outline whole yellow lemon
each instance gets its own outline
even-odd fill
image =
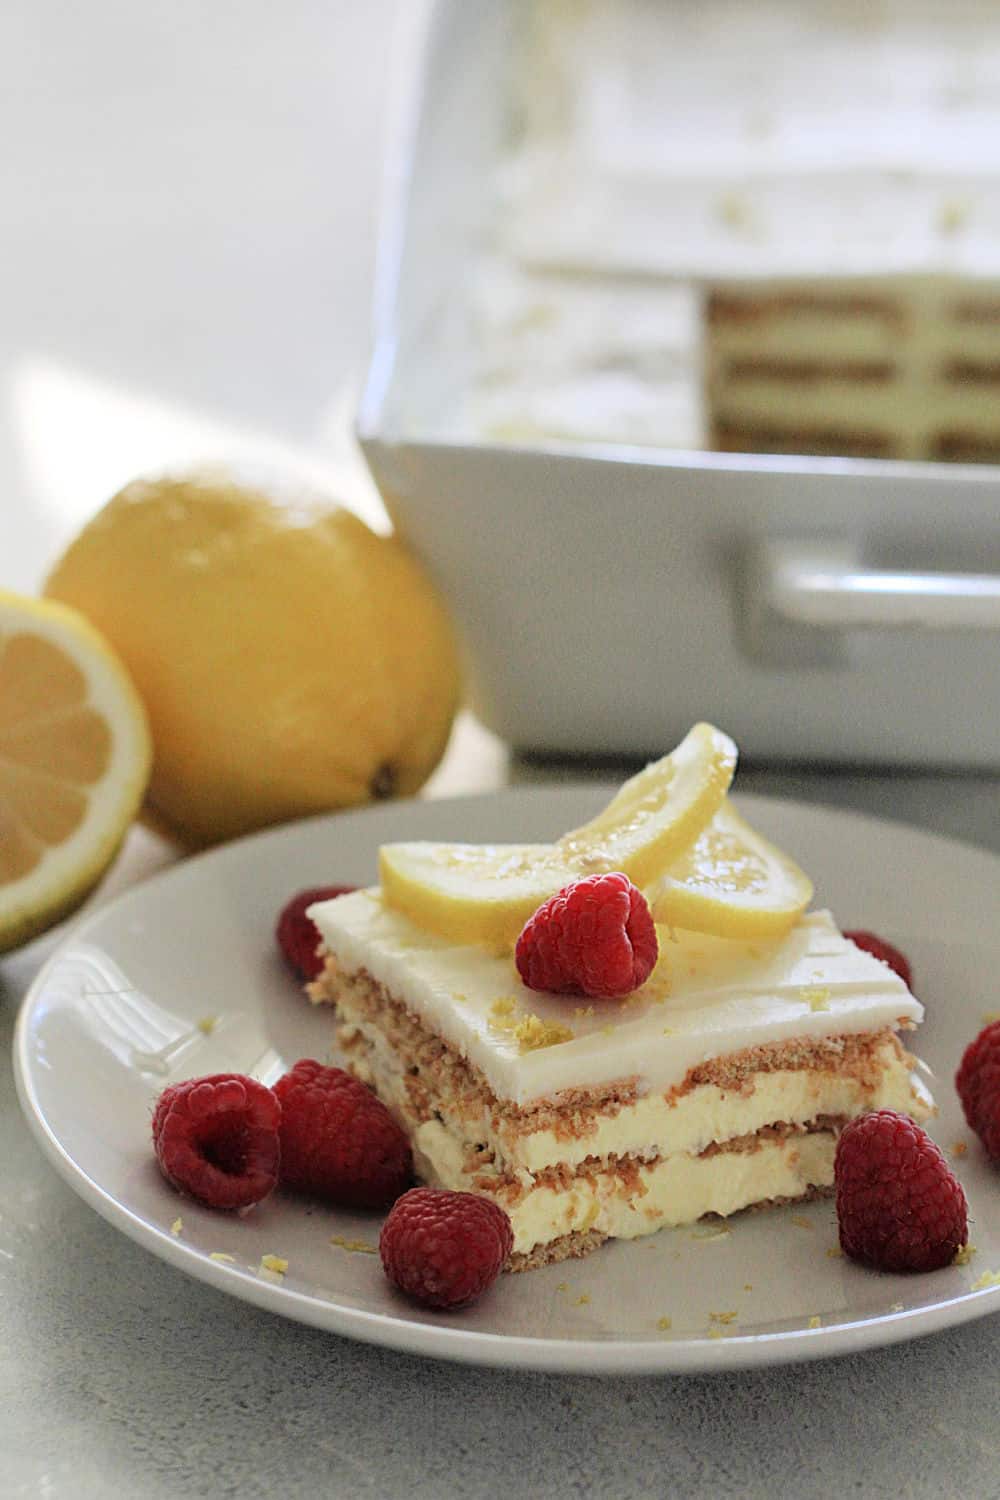
[[[189,846],[204,846],[287,819],[417,791],[443,754],[459,699],[460,676],[455,638],[447,612],[428,579],[397,539],[377,535],[350,511],[298,490],[283,490],[272,481],[247,484],[229,473],[209,472],[136,480],[115,496],[72,543],[48,579],[44,592],[86,615],[119,653],[145,703],[155,752],[146,804],[156,818]]]

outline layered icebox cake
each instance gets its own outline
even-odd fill
[[[1000,124],[1000,13],[990,0],[871,0],[699,0],[532,0],[517,6],[506,139],[497,176],[497,214],[472,274],[468,298],[475,371],[461,420],[468,430],[515,442],[551,437],[699,449],[996,462],[1000,453],[1000,179],[996,146]]]
[[[841,934],[829,911],[791,912],[781,933],[748,938],[659,925],[659,957],[648,979],[636,991],[612,1000],[539,992],[523,985],[508,944],[454,941],[398,908],[395,881],[311,907],[327,956],[311,995],[336,1006],[339,1042],[351,1070],[376,1091],[410,1135],[418,1174],[428,1183],[490,1196],[508,1212],[514,1231],[513,1270],[585,1254],[609,1238],[632,1238],[708,1216],[812,1198],[831,1190],[837,1132],[851,1117],[887,1106],[924,1120],[934,1106],[898,1035],[919,1023],[923,1009],[894,971]],[[729,926],[724,880],[706,925]],[[655,917],[660,911],[655,880],[648,887]],[[593,848],[580,861],[595,864]]]

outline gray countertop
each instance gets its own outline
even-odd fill
[[[0,1494],[68,1500],[138,1494],[154,1497],[366,1495],[424,1500],[442,1496],[542,1495],[556,1497],[729,1496],[1000,1496],[1000,1440],[991,1417],[1000,1379],[1000,1319],[996,1316],[883,1351],[755,1372],[694,1377],[607,1379],[499,1372],[431,1362],[347,1341],[281,1320],[185,1278],[118,1234],[75,1197],[44,1161],[18,1111],[8,1056],[18,1001],[52,940],[0,962],[0,1148],[5,1166],[0,1221]],[[750,769],[740,775],[743,790],[843,805],[1000,848],[1000,780]],[[465,723],[434,791],[486,785],[580,775],[583,770],[514,761]],[[169,855],[135,834],[104,894],[146,874]]]
[[[33,588],[58,547],[113,488],[140,467],[230,450],[249,433],[308,450],[360,503],[367,495],[341,421],[363,361],[391,23],[409,9],[398,0],[248,1],[237,7],[99,0],[75,9],[57,0],[6,0],[0,19],[0,127],[17,148],[0,154],[4,273],[0,287],[0,586]],[[15,1099],[9,1049],[19,1003],[51,940],[0,961],[0,1495],[5,1500],[102,1500],[106,1497],[407,1497],[534,1495],[558,1497],[703,1496],[1000,1496],[1000,1440],[993,1414],[1000,1377],[1000,1321],[996,1316],[896,1348],[809,1365],[697,1378],[611,1379],[504,1373],[424,1361],[332,1337],[255,1310],[174,1271],[106,1225],[56,1177],[29,1135]],[[748,768],[740,772],[742,789],[855,807],[1000,849],[999,780]],[[437,793],[587,773],[512,759],[465,723]],[[98,899],[154,871],[170,852],[135,832]]]

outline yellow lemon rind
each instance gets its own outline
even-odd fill
[[[786,935],[813,899],[813,883],[787,854],[758,833],[727,800],[688,850],[647,893],[655,922],[730,939],[777,939]],[[731,859],[752,862],[756,872],[756,883],[748,890],[711,884],[712,849],[721,843],[731,845]]]
[[[462,672],[454,628],[443,597],[399,538],[377,534],[356,515],[291,472],[218,468],[138,478],[117,493],[77,536],[51,570],[43,591],[85,614],[120,655],[146,705],[157,750],[146,800],[160,824],[190,849],[202,848],[285,821],[416,793],[443,755],[462,692]]]
[[[708,724],[697,724],[676,749],[627,781],[599,816],[550,845],[452,845],[427,843],[385,844],[379,852],[379,874],[384,901],[423,928],[456,943],[510,951],[526,921],[541,903],[575,878],[604,871],[622,870],[640,887],[661,874],[666,864],[691,844],[722,803],[734,773],[737,753],[732,740]]]

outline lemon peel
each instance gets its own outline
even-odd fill
[[[484,845],[419,842],[387,844],[380,849],[379,868],[383,900],[422,927],[459,944],[476,944],[504,952],[512,948],[524,924],[541,903],[575,878],[610,871],[622,871],[640,888],[662,873],[694,840],[720,807],[735,771],[737,752],[731,738],[707,723],[696,724],[676,748],[625,782],[603,811],[587,823],[550,844]]]
[[[655,922],[732,939],[776,939],[786,934],[813,898],[813,883],[788,855],[760,835],[726,799],[687,851],[682,854],[647,892]]]
[[[79,609],[116,647],[145,703],[156,749],[146,815],[191,848],[204,846],[294,818],[415,793],[435,767],[446,746],[461,690],[457,643],[446,608],[421,568],[396,537],[374,534],[357,516],[320,495],[272,474],[247,477],[220,469],[135,480],[110,500],[71,544],[46,581],[45,593]]]

